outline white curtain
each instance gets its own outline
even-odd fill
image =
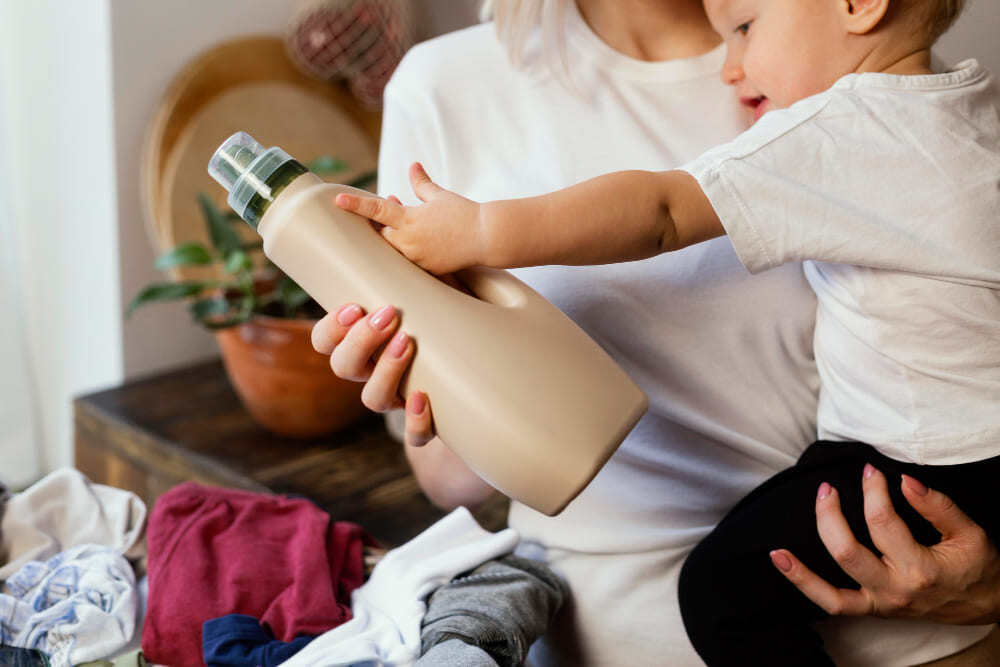
[[[24,294],[23,238],[18,232],[12,188],[11,151],[13,133],[9,110],[9,54],[0,43],[0,162],[0,370],[0,477],[0,481],[14,488],[28,484],[41,474],[43,465],[39,436],[39,415],[35,381],[30,371],[32,365],[27,340]]]
[[[0,288],[0,479],[18,487],[55,468],[73,464],[73,402],[79,395],[122,382],[122,323],[110,52],[109,0],[0,2]]]

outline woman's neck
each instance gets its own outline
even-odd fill
[[[581,14],[594,33],[614,49],[632,58],[647,61],[659,61],[698,56],[720,44],[721,39],[711,27],[704,12],[701,0],[569,0],[576,2]]]

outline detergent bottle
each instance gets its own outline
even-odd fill
[[[350,301],[368,310],[392,303],[399,310],[401,325],[415,343],[415,356],[401,387],[404,395],[416,388],[428,395],[436,433],[479,476],[502,493],[550,516],[558,513],[589,483],[647,409],[647,397],[605,351],[558,309],[510,273],[483,267],[464,270],[460,277],[468,292],[454,288],[420,268],[385,241],[366,219],[334,205],[336,194],[354,189],[322,180],[278,147],[265,148],[242,131],[227,139],[210,159],[209,172],[229,193],[228,204],[262,236],[264,253],[329,312]]]

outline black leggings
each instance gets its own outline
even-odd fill
[[[920,543],[929,546],[940,541],[940,534],[908,504],[899,487],[902,472],[947,495],[997,543],[1000,536],[1000,506],[996,495],[1000,482],[1000,456],[968,464],[935,466],[918,465],[891,460],[864,443],[820,441],[809,446],[796,465],[774,476],[744,498],[691,553],[682,570],[679,583],[680,606],[686,630],[700,657],[711,667],[723,665],[812,666],[833,665],[811,623],[828,615],[797,590],[772,564],[768,552],[778,548],[788,549],[820,576],[837,587],[858,589],[858,584],[845,574],[823,545],[816,530],[815,499],[819,485],[825,480],[837,489],[844,514],[858,541],[880,556],[871,541],[863,513],[862,470],[868,462],[885,474],[894,508]]]

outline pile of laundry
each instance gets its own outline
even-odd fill
[[[532,642],[543,633],[567,594],[563,582],[544,565],[512,555],[519,538],[511,528],[493,534],[482,529],[464,507],[456,510],[407,543],[387,552],[357,524],[335,520],[308,499],[183,483],[159,497],[148,519],[141,499],[129,492],[92,483],[77,471],[62,468],[22,493],[4,497],[0,544],[0,665],[21,665],[210,666],[455,665],[522,665]]]
[[[138,665],[137,631],[142,619],[144,587],[137,583],[144,575],[146,543],[143,534],[146,524],[146,507],[140,499],[130,492],[90,483],[81,473],[72,469],[58,469],[20,494],[3,494],[0,536],[0,665],[78,665],[125,653],[120,665]]]

